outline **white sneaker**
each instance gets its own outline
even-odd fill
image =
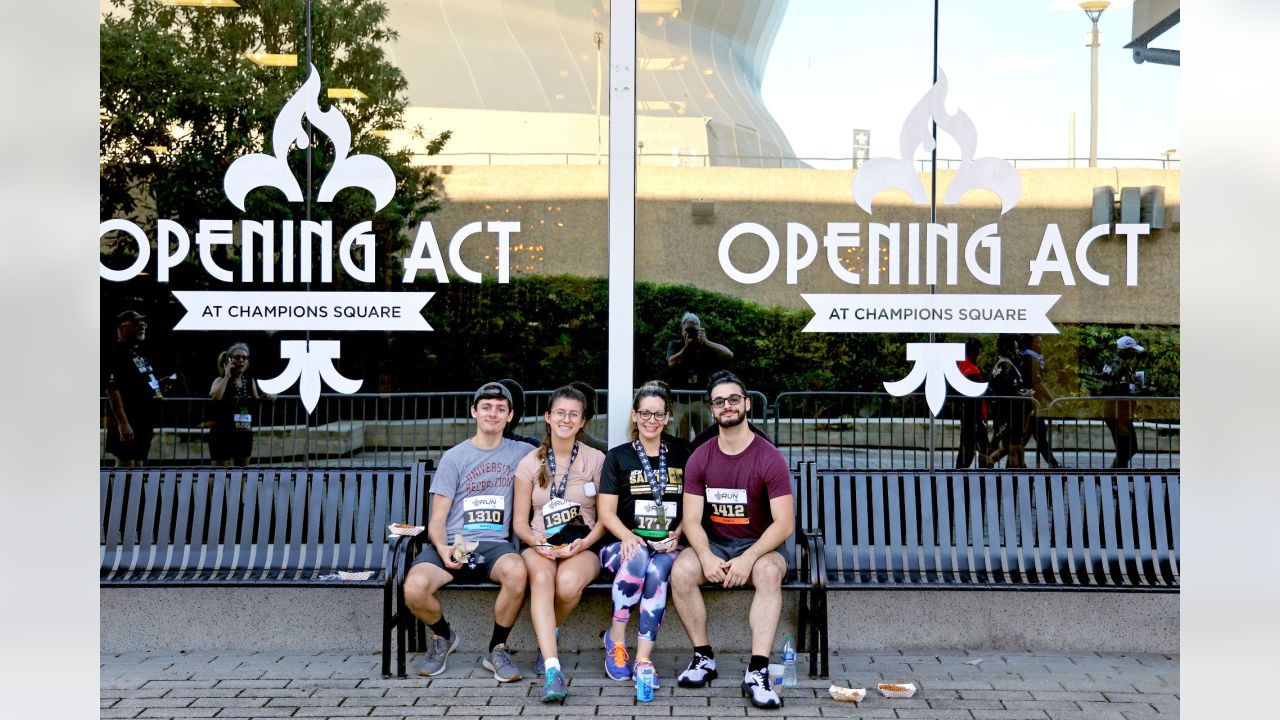
[[[749,670],[745,673],[741,691],[744,696],[749,694],[753,706],[764,709],[776,709],[782,707],[782,700],[773,688],[768,668],[754,671]]]
[[[718,677],[715,659],[707,657],[695,651],[687,668],[678,675],[678,683],[679,687],[694,688],[699,688],[710,684],[710,682]]]

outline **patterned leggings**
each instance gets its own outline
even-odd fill
[[[665,612],[669,580],[676,553],[658,553],[645,546],[640,547],[625,564],[621,561],[621,542],[615,542],[603,548],[600,553],[602,567],[615,574],[612,592],[614,610],[613,619],[620,622],[629,622],[632,607],[639,603],[638,637],[655,642]]]

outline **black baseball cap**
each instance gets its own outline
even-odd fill
[[[116,316],[116,321],[117,325],[130,321],[138,321],[147,319],[145,315],[135,310],[126,310]]]
[[[473,406],[478,403],[481,399],[486,397],[496,399],[497,396],[502,396],[510,406],[513,402],[511,393],[505,386],[497,382],[490,382],[481,386],[475,393],[473,399]]]

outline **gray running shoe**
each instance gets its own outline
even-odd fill
[[[567,692],[567,680],[563,672],[555,668],[551,668],[546,674],[544,685],[540,697],[540,701],[544,703],[559,702],[563,705]]]
[[[508,652],[505,644],[499,644],[493,648],[491,652],[482,659],[482,665],[487,669],[493,672],[494,678],[500,682],[512,682],[522,679],[522,673]]]
[[[448,655],[456,649],[459,643],[459,638],[457,632],[451,629],[448,640],[439,636],[433,635],[429,641],[427,653],[420,663],[419,670],[419,675],[426,676],[437,676],[446,669],[446,662]]]

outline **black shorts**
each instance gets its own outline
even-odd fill
[[[464,582],[473,582],[491,580],[491,572],[499,558],[507,554],[515,554],[516,550],[512,543],[504,541],[480,541],[477,548],[476,552],[484,558],[483,562],[477,564],[474,569],[464,565],[460,570],[453,570],[446,567],[442,559],[432,544],[426,543],[414,561],[413,565],[428,562],[449,572],[455,580],[460,580]]]
[[[134,439],[129,441],[122,441],[114,424],[110,424],[108,428],[106,451],[121,460],[130,460],[145,461],[148,457],[154,431],[150,428],[134,428]]]

